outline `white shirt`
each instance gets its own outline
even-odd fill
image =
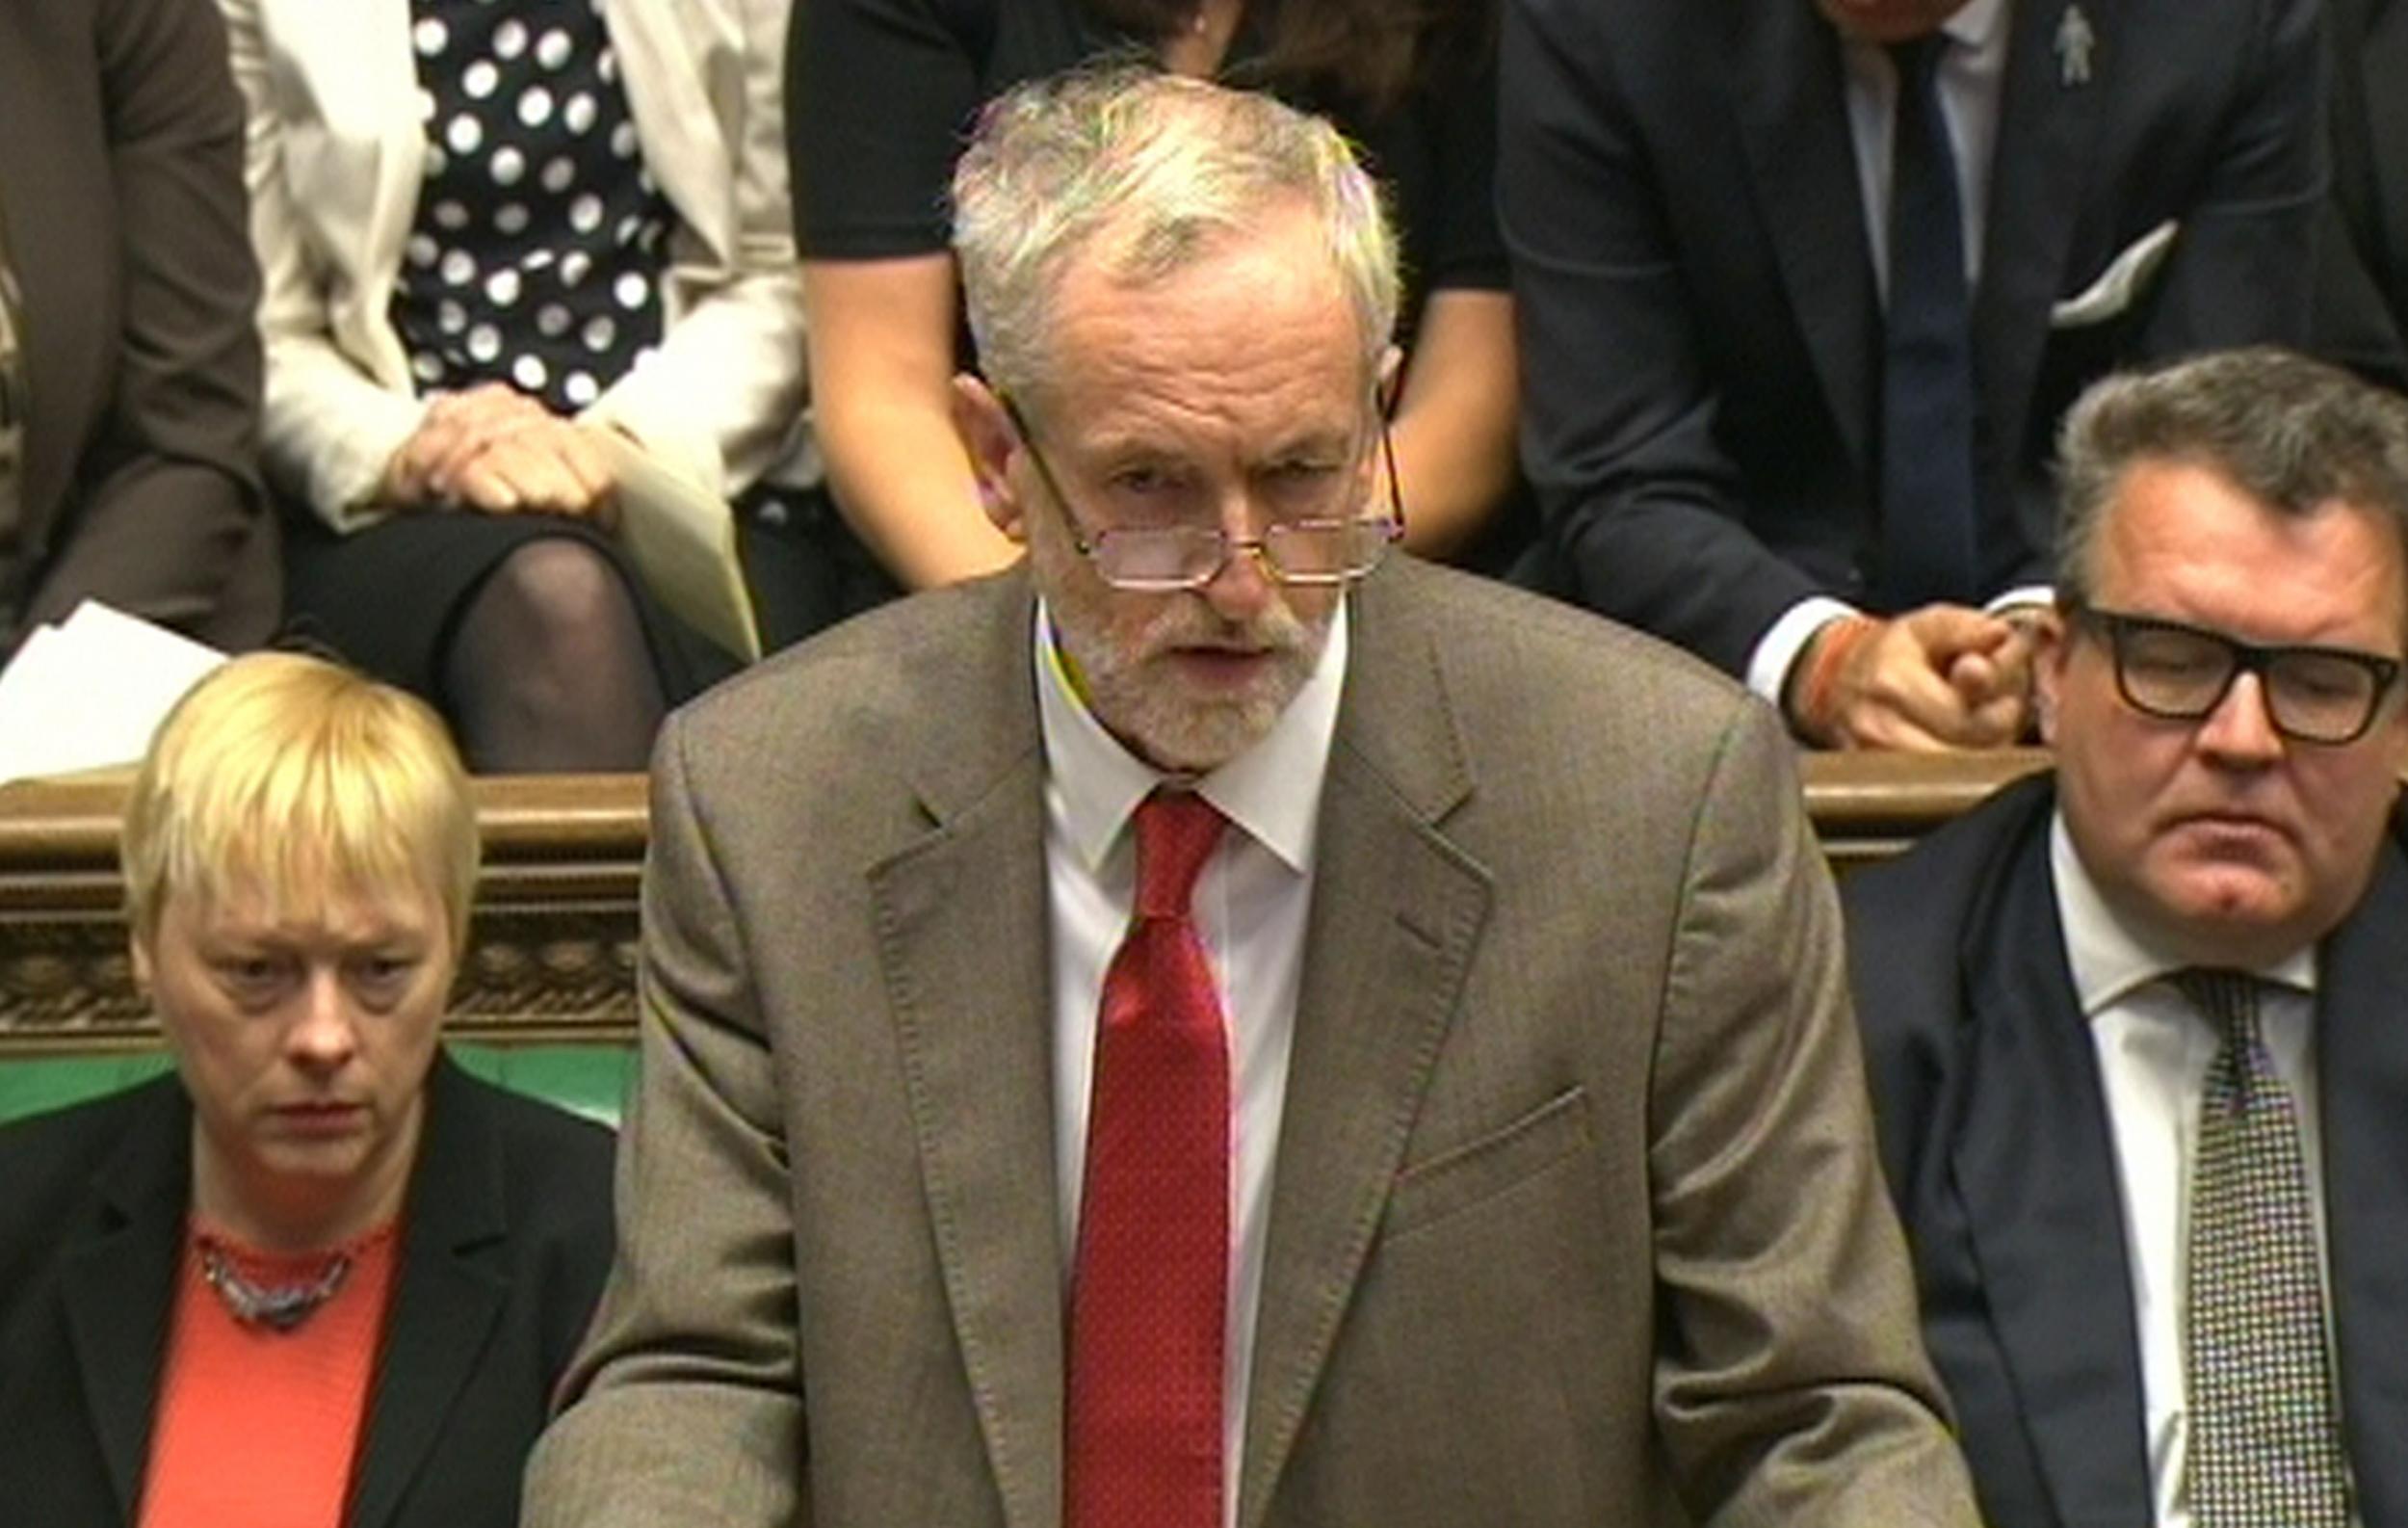
[[[1302,965],[1322,789],[1340,702],[1348,644],[1345,604],[1339,603],[1319,665],[1267,736],[1194,785],[1231,823],[1198,877],[1191,908],[1229,1025],[1233,1144],[1224,1417],[1224,1518],[1235,1524],[1252,1348],[1260,1301],[1275,1146],[1282,1118]],[[1046,840],[1052,957],[1055,1115],[1063,1268],[1075,1260],[1095,1038],[1104,973],[1127,931],[1135,897],[1134,810],[1165,777],[1129,752],[1101,726],[1073,690],[1055,647],[1049,618],[1040,604],[1034,645],[1041,730],[1047,757]]]
[[[1937,67],[1937,88],[1957,165],[1963,246],[1969,288],[1978,288],[1986,216],[2011,29],[2010,0],[1970,0],[1940,28],[1947,44]],[[1892,154],[1898,76],[1884,45],[1844,36],[1842,48],[1846,108],[1870,254],[1877,289],[1886,304]],[[1749,688],[1777,706],[1791,668],[1816,630],[1831,619],[1855,613],[1845,601],[1816,595],[1790,608],[1767,629],[1751,653],[1746,678]],[[2047,602],[2048,590],[2020,589],[1993,602],[1993,606]]]
[[[1978,287],[1989,190],[2011,29],[2009,0],[1967,0],[1939,29],[1946,43],[1936,69],[1937,92],[1955,153],[1967,286]],[[1850,134],[1858,172],[1868,243],[1877,288],[1886,304],[1892,159],[1898,75],[1886,46],[1844,35],[1842,52]]]
[[[2165,977],[2186,963],[2153,952],[2116,918],[2073,846],[2060,813],[2051,828],[2051,867],[2071,974],[2097,1056],[2115,1154],[2138,1340],[2154,1521],[2158,1528],[2188,1528],[2185,1287],[2190,1178],[2205,1078],[2219,1043],[2217,1030]],[[2269,984],[2259,995],[2260,1020],[2265,1049],[2294,1101],[2324,1283],[2326,1343],[2332,1344],[2330,1278],[2314,1040],[2316,954],[2312,947],[2255,973]]]

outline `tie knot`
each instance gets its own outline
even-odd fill
[[[1935,30],[1924,36],[1886,45],[1886,49],[1898,72],[1901,92],[1927,91],[1936,75],[1937,66],[1947,45],[1947,38]]]
[[[1194,883],[1225,826],[1225,818],[1208,802],[1192,792],[1156,790],[1136,810],[1138,888],[1137,912],[1142,918],[1186,918],[1189,914]]]
[[[2190,967],[2178,971],[2171,978],[2175,986],[2215,1025],[2226,1045],[2255,1045],[2258,1033],[2258,1004],[2259,979],[2249,973],[2228,968]]]

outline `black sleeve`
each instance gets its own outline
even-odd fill
[[[1420,309],[1433,292],[1450,289],[1505,290],[1509,280],[1507,258],[1499,229],[1495,200],[1498,99],[1495,49],[1483,43],[1434,59],[1409,95],[1382,115],[1372,119],[1326,95],[1305,91],[1288,96],[1295,105],[1329,116],[1352,139],[1381,188],[1399,242],[1405,291],[1398,338],[1407,349],[1419,328]]]
[[[982,61],[993,33],[994,0],[806,0],[797,6],[787,46],[787,122],[798,248],[802,258],[880,258],[942,251],[949,241],[949,181],[963,137],[983,96]]]
[[[1417,104],[1430,136],[1433,175],[1425,195],[1429,205],[1411,209],[1409,216],[1424,231],[1415,237],[1419,290],[1424,294],[1453,288],[1502,290],[1508,286],[1507,259],[1498,226],[1495,199],[1498,115],[1496,56],[1493,47],[1480,45],[1477,56],[1458,68],[1443,68]]]

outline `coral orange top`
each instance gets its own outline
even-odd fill
[[[393,1277],[398,1225],[389,1224],[345,1248],[296,1256],[256,1251],[197,1222],[190,1225],[177,1278],[140,1514],[141,1528],[336,1528],[345,1513]],[[350,1253],[353,1265],[333,1294],[289,1331],[240,1322],[204,1276],[199,1242],[206,1235],[246,1280],[260,1286],[314,1284],[338,1251]]]

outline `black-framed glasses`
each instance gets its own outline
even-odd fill
[[[2083,607],[2073,618],[2105,636],[2112,654],[2119,692],[2133,708],[2164,721],[2204,721],[2223,702],[2238,673],[2257,674],[2273,728],[2285,737],[2312,744],[2342,746],[2366,734],[2402,672],[2400,659],[2348,648],[2308,645],[2262,645],[2176,620]]]
[[[1273,520],[1258,538],[1233,538],[1221,526],[1195,524],[1089,529],[1083,524],[1013,398],[997,394],[1051,497],[1056,501],[1075,548],[1112,588],[1134,593],[1171,593],[1208,586],[1241,552],[1255,556],[1268,576],[1282,585],[1325,587],[1348,583],[1369,573],[1402,534],[1404,513],[1397,481],[1393,448],[1384,415],[1374,409],[1389,488],[1386,515],[1334,514],[1316,507],[1296,518]],[[1341,488],[1351,487],[1344,474],[1331,479]]]

